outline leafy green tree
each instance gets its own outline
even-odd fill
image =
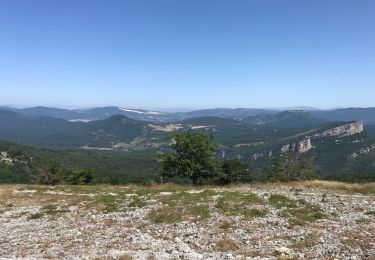
[[[213,144],[211,138],[206,134],[195,132],[189,132],[187,133],[176,133],[172,135],[172,142],[171,147],[174,151],[170,153],[158,155],[158,159],[162,166],[162,172],[164,176],[171,177],[180,177],[191,178],[193,185],[196,185],[206,183],[220,176],[220,166],[219,162],[215,156],[214,153],[217,146]]]
[[[75,169],[71,171],[70,171],[68,177],[67,175],[67,180],[69,184],[76,185],[85,185],[93,183],[94,179],[94,172],[88,169]]]
[[[55,161],[53,161],[41,167],[38,182],[39,184],[48,185],[54,185],[60,182],[60,180],[61,180],[59,175],[60,173],[61,167],[59,163]]]
[[[248,165],[237,159],[233,159],[231,160],[227,160],[223,162],[222,168],[223,172],[223,176],[220,181],[221,184],[238,183],[243,182],[246,178],[248,181],[249,177]]]

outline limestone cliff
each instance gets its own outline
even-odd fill
[[[363,133],[364,129],[364,126],[362,121],[358,121],[356,122],[350,123],[342,125],[339,126],[325,131],[321,133],[314,135],[317,137],[343,137],[350,136],[356,134]]]
[[[308,138],[304,140],[303,139],[300,143],[299,141],[298,152],[300,153],[304,153],[312,149],[313,147],[312,143],[311,145],[311,140],[312,139]]]

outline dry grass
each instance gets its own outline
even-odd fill
[[[371,248],[372,240],[372,238],[367,236],[368,235],[363,234],[359,231],[357,232],[345,232],[342,234],[343,240],[342,238],[342,243],[347,246],[351,248],[361,248],[362,250],[366,250]]]
[[[304,188],[302,187],[311,188],[318,188],[330,190],[339,190],[351,192],[356,192],[364,194],[368,194],[375,193],[375,182],[359,184],[360,183],[348,183],[331,181],[317,180],[310,181],[299,181],[293,182],[277,183],[262,183],[246,184],[232,185],[228,187],[235,188],[243,188],[250,187],[266,189],[269,188],[276,188],[281,186],[285,186],[299,188]]]
[[[227,221],[223,222],[219,227],[221,229],[227,230],[233,228],[234,226],[235,225],[231,222]]]
[[[307,248],[310,248],[318,244],[320,236],[319,232],[313,232],[306,235],[303,240],[299,241],[297,241],[291,244],[290,247],[296,250],[303,250]]]
[[[229,239],[224,239],[217,242],[216,243],[215,249],[216,251],[225,252],[232,251],[236,251],[239,247],[236,242],[236,241]]]
[[[296,182],[295,185],[309,187],[326,189],[337,190],[341,190],[351,192],[356,192],[364,194],[375,193],[375,183],[356,184],[352,183],[335,182],[331,181],[324,181],[316,180],[314,181]]]

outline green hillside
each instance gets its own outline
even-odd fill
[[[65,170],[81,168],[93,170],[96,176],[96,181],[100,182],[104,182],[111,177],[116,177],[121,183],[140,182],[157,178],[158,173],[155,167],[154,158],[156,152],[153,150],[125,152],[89,151],[81,150],[77,149],[73,150],[53,150],[37,147],[20,145],[8,142],[0,141],[0,152],[7,152],[7,157],[12,159],[15,163],[9,164],[0,159],[0,183],[26,183],[34,181],[38,175],[41,168],[50,162],[55,161],[59,163]]]

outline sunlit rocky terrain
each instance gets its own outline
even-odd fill
[[[29,258],[74,259],[78,258],[95,259],[375,259],[375,188],[373,184],[353,185],[329,182],[312,181],[289,184],[254,184],[226,187],[209,186],[204,187],[181,186],[168,184],[148,186],[48,186],[26,185],[0,185],[0,258]]]

